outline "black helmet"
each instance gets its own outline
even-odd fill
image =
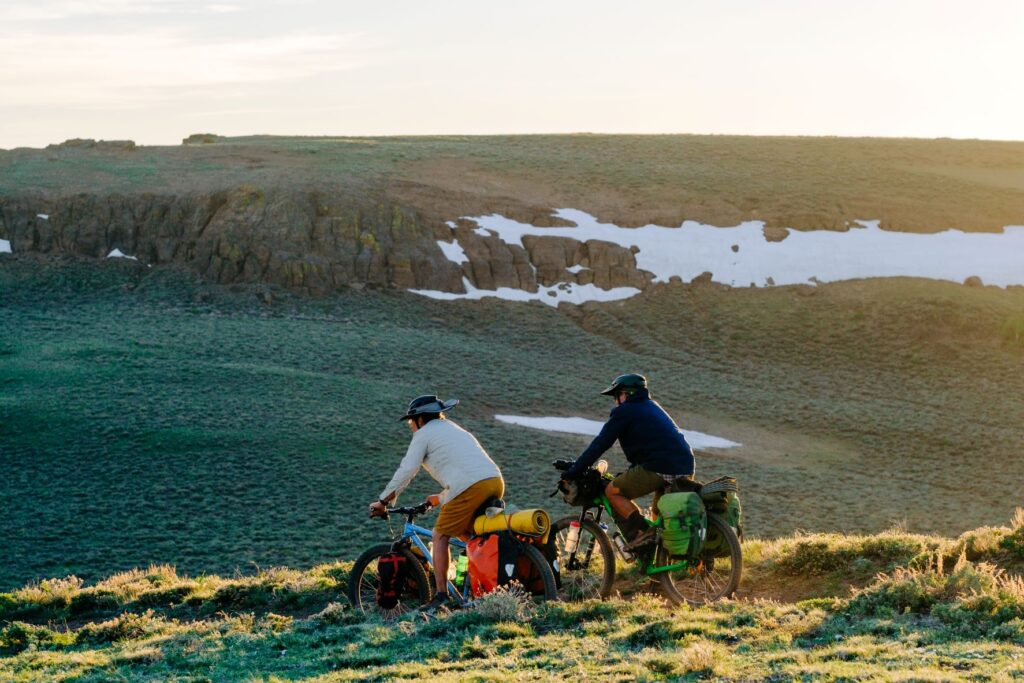
[[[423,395],[412,400],[409,405],[406,414],[399,418],[400,420],[406,420],[419,415],[445,412],[456,406],[459,402],[458,399],[451,399],[446,401],[442,401],[435,395]]]
[[[636,389],[647,389],[647,380],[643,375],[637,374],[626,374],[617,377],[613,380],[612,385],[600,393],[603,395],[609,395],[613,396],[619,392],[624,391],[631,395]]]

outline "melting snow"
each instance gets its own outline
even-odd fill
[[[44,220],[48,220],[50,215],[46,214],[40,213],[36,215],[37,217]]]
[[[10,240],[0,239],[0,253],[12,253],[11,244]]]
[[[592,284],[582,285],[574,283],[558,283],[549,287],[539,286],[537,293],[519,289],[503,287],[496,290],[476,289],[467,278],[462,278],[466,293],[455,293],[432,290],[408,290],[412,293],[435,299],[445,300],[495,298],[513,301],[540,301],[553,307],[562,302],[580,304],[590,301],[614,301],[629,298],[638,294],[640,290],[630,287],[623,287],[606,290],[598,288]]]
[[[138,261],[137,257],[124,254],[119,249],[115,248],[108,254],[106,258],[124,258]]]
[[[577,274],[584,270],[590,270],[590,268],[585,267],[581,265],[576,265],[566,269],[573,274]]]
[[[469,261],[463,249],[456,240],[450,243],[438,240],[437,243],[448,260],[452,261],[459,264],[468,263]]]
[[[686,282],[708,271],[714,281],[733,286],[798,284],[875,277],[910,276],[961,282],[975,274],[986,283],[998,285],[1024,284],[1024,226],[1008,226],[1000,233],[966,233],[955,229],[931,234],[881,231],[878,221],[859,221],[847,233],[828,230],[806,231],[789,230],[786,240],[768,243],[763,234],[764,222],[751,221],[723,228],[687,221],[677,228],[648,225],[638,228],[622,228],[613,224],[601,223],[585,212],[562,208],[555,215],[576,225],[571,227],[537,227],[496,215],[474,217],[481,231],[493,233],[507,243],[521,245],[524,235],[566,237],[584,242],[592,240],[611,242],[627,248],[637,247],[636,259],[638,268],[653,273],[655,281],[665,281],[676,275]]]
[[[599,433],[604,423],[580,417],[537,417],[506,415],[495,415],[495,419],[501,422],[542,430],[593,436]],[[697,449],[714,448],[729,448],[742,446],[741,444],[719,437],[689,430],[681,430],[690,446]]]

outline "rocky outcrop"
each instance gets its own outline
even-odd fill
[[[562,282],[592,283],[604,289],[624,286],[647,287],[652,275],[637,269],[634,253],[619,245],[595,241],[585,243],[562,237],[527,236],[523,246],[507,243],[468,220],[457,221],[453,230],[442,217],[396,202],[383,192],[358,192],[271,190],[243,185],[232,190],[205,194],[73,195],[64,197],[28,196],[0,199],[0,238],[10,239],[13,252],[65,253],[102,259],[115,248],[149,265],[182,264],[215,283],[271,283],[316,295],[348,286],[384,286],[463,292],[465,277],[478,289],[516,288],[536,292],[539,285],[550,286]],[[436,243],[457,241],[469,261],[461,264],[449,260]],[[536,223],[558,224],[560,220],[537,210]]]
[[[434,228],[424,224],[416,212],[370,197],[338,197],[313,193],[267,192],[255,187],[241,187],[234,190],[206,195],[172,196],[98,196],[82,194],[59,199],[23,198],[0,200],[0,234],[10,238],[13,251],[70,253],[100,258],[116,248],[149,264],[183,263],[210,280],[220,283],[268,282],[311,293],[321,293],[352,284],[388,285],[462,291],[462,272],[458,265],[447,260],[436,245]]]

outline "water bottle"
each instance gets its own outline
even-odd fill
[[[565,545],[565,552],[569,554],[575,553],[578,548],[581,528],[580,522],[575,520],[570,523],[567,534]]]
[[[617,531],[612,536],[613,544],[619,556],[625,561],[633,561],[634,557],[631,551],[626,548],[627,542],[623,536]]]
[[[468,556],[464,553],[459,556],[456,564],[455,579],[453,583],[456,587],[461,589],[468,569]]]

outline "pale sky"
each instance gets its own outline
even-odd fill
[[[551,132],[679,133],[945,137],[1024,140],[1024,3],[1020,0],[762,0],[725,0],[622,3],[598,0],[555,2],[406,2],[141,0],[3,0],[0,6],[0,148],[40,146],[70,138],[132,139],[141,144],[177,144],[190,133],[334,135],[538,133]]]

